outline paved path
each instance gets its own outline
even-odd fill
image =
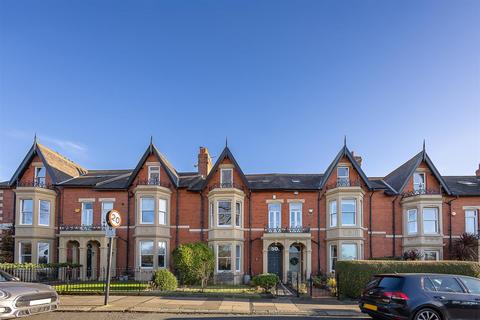
[[[103,296],[61,296],[59,310],[66,312],[122,312],[188,314],[247,315],[279,315],[326,316],[341,317],[349,319],[356,318],[366,318],[359,310],[356,304],[339,302],[333,299],[326,299],[306,300],[291,298],[263,299],[227,298],[183,297],[132,296],[111,296],[109,306],[103,306]]]

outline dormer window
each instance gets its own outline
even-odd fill
[[[160,182],[160,167],[158,166],[149,166],[148,169],[148,184],[153,185],[158,185]]]
[[[413,183],[414,191],[417,192],[424,192],[426,189],[425,173],[415,172],[413,178]]]
[[[346,187],[350,186],[349,171],[349,167],[342,166],[338,166],[340,167],[337,167],[337,186],[340,187]]]
[[[227,169],[221,169],[220,182],[221,189],[222,188],[231,188],[233,185],[233,169],[229,168]]]
[[[44,166],[38,166],[40,167],[35,167],[35,179],[34,181],[36,186],[42,187],[46,185],[46,170]]]

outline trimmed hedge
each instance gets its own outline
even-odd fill
[[[178,283],[176,277],[169,270],[165,269],[157,269],[154,273],[152,277],[152,281],[154,285],[155,288],[160,290],[161,291],[174,291],[178,288]]]
[[[339,297],[358,298],[365,286],[371,279],[375,275],[385,273],[427,273],[454,274],[470,276],[480,278],[480,263],[475,262],[457,261],[396,261],[362,260],[357,261],[338,261],[336,265],[336,269],[338,280]]]
[[[265,274],[260,274],[253,277],[252,282],[255,286],[261,287],[264,291],[265,292],[270,292],[272,293],[276,286],[279,281],[279,277],[275,274],[271,273],[263,273]]]

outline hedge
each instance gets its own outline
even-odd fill
[[[178,283],[176,277],[169,270],[165,269],[157,269],[154,273],[152,277],[152,281],[154,285],[155,288],[160,290],[161,291],[174,291],[178,288]]]
[[[390,273],[428,273],[451,274],[465,275],[480,278],[480,263],[475,262],[457,261],[395,261],[387,260],[383,261],[375,260],[361,260],[357,261],[338,261],[336,265],[336,271],[338,279],[339,297],[358,298],[365,286],[372,278],[375,274]]]
[[[0,269],[27,269],[48,268],[58,268],[65,267],[78,268],[82,266],[83,265],[72,263],[49,263],[45,264],[25,263],[0,263]]]
[[[255,286],[261,287],[264,291],[264,292],[268,292],[272,293],[276,286],[279,281],[279,278],[277,274],[269,273],[263,273],[265,274],[260,274],[253,277],[252,281]]]

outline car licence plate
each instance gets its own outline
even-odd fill
[[[372,310],[373,311],[377,311],[378,309],[378,307],[374,305],[369,304],[365,304],[362,306],[366,309]]]
[[[30,306],[40,305],[44,304],[48,304],[51,303],[51,298],[47,298],[47,299],[34,300],[30,301]]]

